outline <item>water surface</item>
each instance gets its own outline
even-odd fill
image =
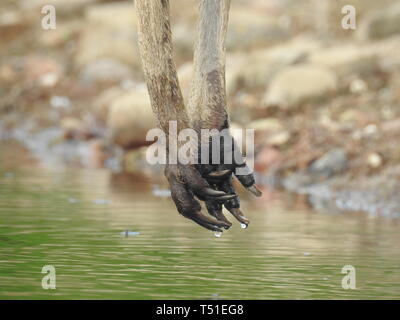
[[[363,299],[400,298],[400,226],[398,220],[372,218],[362,214],[317,213],[308,208],[301,199],[265,193],[262,199],[243,198],[243,209],[252,222],[247,230],[242,230],[237,222],[220,239],[178,215],[171,201],[162,190],[164,186],[156,187],[142,176],[114,175],[104,170],[82,170],[78,169],[56,170],[32,168],[16,170],[0,170],[0,298],[69,299],[301,299]],[[356,269],[356,290],[344,290],[341,285],[342,277],[341,270],[344,265],[353,265]],[[56,290],[44,290],[41,285],[43,275],[41,271],[44,265],[53,265],[56,270]]]

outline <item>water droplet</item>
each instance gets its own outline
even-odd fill
[[[246,229],[248,226],[248,225],[244,223],[240,223],[242,224],[240,225],[242,229]]]
[[[216,231],[215,233],[214,231],[214,236],[218,238],[220,238],[222,236],[222,232]]]

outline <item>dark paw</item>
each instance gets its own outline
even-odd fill
[[[241,154],[232,138],[232,145],[231,152],[227,152],[224,148],[224,143],[223,138],[221,138],[219,151],[220,153],[221,164],[196,165],[198,170],[206,181],[216,190],[222,191],[233,197],[222,201],[216,201],[211,204],[206,203],[209,213],[216,217],[218,216],[220,220],[226,219],[222,213],[222,205],[241,223],[247,227],[249,221],[243,214],[240,209],[240,200],[233,186],[233,176],[250,192],[259,198],[262,194],[261,191],[256,187],[254,176],[251,171],[247,166]],[[208,149],[210,162],[211,162],[212,156],[210,150],[212,150],[211,144]],[[239,170],[236,169],[243,169],[240,171],[248,174],[239,174]]]
[[[211,216],[206,215],[201,212],[201,206],[199,202],[196,198],[208,202],[216,202],[220,203],[234,198],[234,195],[229,195],[222,191],[211,188],[207,181],[201,176],[194,166],[190,165],[168,165],[165,170],[165,174],[169,182],[171,189],[171,196],[180,214],[187,218],[192,220],[201,226],[212,231],[222,232],[221,228],[228,229],[231,225],[231,223],[225,219],[218,219],[218,215],[211,214]]]

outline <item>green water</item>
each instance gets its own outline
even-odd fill
[[[153,195],[152,184],[140,176],[113,175],[103,170],[47,170],[34,168],[14,171],[0,171],[0,298],[7,299],[88,299],[192,299],[345,299],[400,298],[400,221],[370,218],[363,214],[325,214],[313,212],[299,199],[265,193],[264,197],[256,201],[246,197],[243,201],[243,207],[251,221],[250,227],[243,231],[237,223],[219,238],[179,216],[169,198],[161,198]],[[341,285],[342,277],[341,270],[344,265],[353,265],[356,270],[356,290],[344,290]],[[43,265],[53,265],[56,271],[56,290],[42,289]],[[140,233],[127,236],[120,233],[126,230]]]

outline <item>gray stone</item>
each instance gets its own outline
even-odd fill
[[[83,30],[75,59],[76,64],[81,67],[88,63],[101,58],[111,58],[140,70],[141,65],[137,41],[137,19],[132,2],[115,2],[117,3],[104,4],[88,7],[85,12],[85,25]]]
[[[246,6],[232,6],[229,19],[229,27],[227,35],[226,44],[228,50],[233,49],[241,48],[241,49],[254,47],[268,44],[288,38],[289,32],[278,25],[276,18],[265,13],[265,11],[261,11],[249,8]]]
[[[334,73],[328,69],[317,65],[306,64],[304,65],[297,65],[286,68],[279,73],[273,78],[269,87],[264,97],[263,101],[266,106],[273,105],[277,105],[287,107],[291,107],[302,103],[306,101],[322,99],[322,97],[335,91],[337,87],[337,79]]]
[[[377,68],[378,63],[377,52],[373,47],[366,45],[347,44],[345,45],[339,45],[324,49],[313,53],[310,58],[310,63],[323,66],[330,69],[332,71],[339,77],[345,77],[356,74],[364,74]]]
[[[131,78],[132,74],[130,68],[126,65],[116,60],[109,58],[101,58],[91,61],[82,68],[80,75],[81,80],[85,82],[91,83],[96,82],[111,82],[120,81]]]
[[[330,177],[341,172],[346,168],[347,160],[347,155],[345,151],[341,148],[337,148],[330,151],[325,154],[317,160],[313,162],[310,166],[308,170],[312,175],[323,177]]]
[[[320,44],[314,40],[309,38],[302,37],[293,40],[287,43],[275,46],[265,49],[258,49],[247,54],[237,54],[233,56],[228,56],[227,61],[227,82],[230,91],[237,89],[251,89],[264,88],[269,85],[272,78],[280,71],[286,67],[307,60],[309,55],[320,48]]]
[[[129,148],[146,144],[146,135],[149,129],[156,128],[156,122],[151,108],[150,99],[148,95],[147,88],[144,86],[140,89],[131,90],[120,95],[111,103],[107,119],[107,126],[110,132],[112,138],[115,143],[125,148]]]

